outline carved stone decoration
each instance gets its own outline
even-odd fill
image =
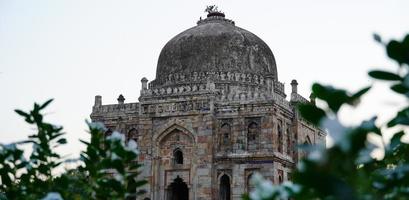
[[[108,129],[105,135],[109,135],[116,131],[122,131],[128,139],[137,140],[139,153],[138,160],[143,166],[140,176],[149,182],[143,189],[147,192],[140,199],[241,199],[242,194],[253,187],[248,181],[252,173],[258,172],[275,183],[287,180],[299,159],[307,154],[296,148],[299,143],[325,143],[325,132],[307,122],[301,118],[296,108],[298,102],[309,103],[293,86],[290,101],[286,100],[284,85],[278,78],[274,56],[267,44],[254,34],[235,25],[234,21],[227,19],[224,14],[213,7],[208,7],[208,17],[198,21],[197,25],[175,36],[162,49],[157,64],[157,72],[154,80],[142,79],[142,86],[139,102],[130,103],[120,100],[119,104],[103,105],[101,96],[97,95],[92,110],[91,118],[93,122],[103,122]]]
[[[225,79],[226,74],[223,72],[221,72],[220,74],[220,78],[223,82]]]
[[[241,74],[241,80],[242,82],[246,82],[246,75],[245,74]]]

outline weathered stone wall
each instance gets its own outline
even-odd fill
[[[137,140],[141,153],[139,159],[144,165],[141,177],[146,178],[150,184],[145,186],[146,196],[152,199],[166,199],[170,185],[176,178],[181,178],[188,188],[190,199],[219,199],[221,176],[226,175],[231,186],[230,194],[232,199],[240,199],[242,194],[249,191],[252,187],[249,180],[253,173],[258,172],[276,184],[291,179],[291,172],[299,158],[306,154],[296,149],[297,144],[310,143],[325,143],[325,133],[300,118],[294,107],[298,102],[307,102],[299,95],[292,94],[293,100],[291,104],[281,97],[272,95],[268,100],[228,101],[216,100],[214,89],[208,90],[206,95],[198,95],[171,97],[164,99],[158,97],[154,98],[142,99],[141,103],[110,105],[95,105],[91,117],[93,121],[101,121],[112,131],[117,130],[123,132],[129,138]],[[183,164],[175,163],[175,152],[180,150],[183,154]]]
[[[235,26],[234,22],[225,18],[223,13],[212,11],[206,19],[200,19],[197,26],[182,32],[169,41],[162,50],[158,62],[156,79],[150,82],[145,78],[141,79],[142,87],[138,103],[124,103],[125,99],[121,94],[116,105],[102,105],[102,97],[97,95],[91,116],[92,121],[103,122],[108,129],[107,135],[116,130],[126,134],[127,138],[137,140],[140,151],[139,161],[144,164],[142,175],[150,183],[143,187],[147,192],[145,197],[156,200],[169,199],[171,195],[179,197],[176,192],[186,194],[189,199],[240,199],[242,194],[249,191],[253,186],[249,182],[251,175],[257,172],[276,183],[291,179],[291,172],[299,158],[306,154],[296,148],[297,144],[310,143],[325,143],[325,133],[300,118],[296,108],[299,103],[315,103],[313,98],[309,101],[297,93],[297,80],[292,80],[290,101],[287,100],[283,83],[279,82],[274,56],[267,44],[251,32]]]

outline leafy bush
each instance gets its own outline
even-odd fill
[[[24,112],[20,110],[15,110],[19,115],[23,116],[26,122],[36,127],[37,133],[32,135],[25,141],[4,145],[0,144],[0,176],[1,180],[0,189],[0,199],[24,200],[39,199],[51,199],[55,200],[64,199],[134,199],[144,191],[138,189],[146,183],[146,181],[136,179],[139,174],[138,170],[141,166],[137,161],[138,152],[136,142],[131,140],[125,143],[125,135],[115,132],[110,136],[104,138],[105,127],[101,124],[97,123],[88,123],[89,131],[91,135],[90,142],[82,141],[87,147],[78,160],[82,163],[75,169],[69,170],[58,176],[53,175],[53,171],[63,163],[67,161],[54,151],[59,146],[67,143],[62,128],[43,121],[43,116],[41,112],[53,100],[50,100],[41,105],[34,103],[34,108],[29,112]],[[26,144],[31,144],[33,149],[28,159],[24,157],[24,152],[20,146]]]
[[[351,200],[358,199],[407,199],[409,195],[409,144],[402,142],[401,140],[409,123],[409,107],[405,107],[397,113],[395,117],[386,124],[379,127],[375,124],[377,117],[373,117],[354,127],[345,127],[337,118],[340,107],[346,104],[354,106],[358,104],[359,98],[368,91],[370,87],[364,88],[355,93],[350,93],[345,90],[323,85],[317,83],[312,86],[312,93],[327,105],[320,108],[312,104],[299,105],[299,110],[302,116],[310,122],[327,130],[334,143],[331,147],[315,146],[301,147],[308,151],[308,156],[300,161],[294,173],[292,183],[287,182],[277,186],[259,176],[255,176],[253,181],[257,188],[244,199],[263,200],[295,198],[296,199],[347,199]],[[368,73],[372,78],[390,83],[392,91],[407,98],[409,97],[409,34],[401,41],[392,40],[385,45],[379,36],[375,35],[375,40],[384,45],[388,56],[399,64],[397,72],[378,70],[373,70]],[[369,134],[374,135],[382,140],[387,132],[394,131],[393,137],[382,148],[384,155],[383,159],[379,160],[374,159],[370,154],[376,146],[367,139]]]

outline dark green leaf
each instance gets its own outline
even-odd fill
[[[381,80],[397,81],[401,81],[404,79],[397,74],[390,72],[378,70],[372,70],[367,74],[373,78]]]
[[[353,94],[351,98],[354,100],[359,98],[364,94],[368,92],[371,88],[370,86],[367,87],[360,90],[354,94]]]
[[[313,94],[318,98],[323,100],[327,103],[329,107],[333,112],[337,113],[340,108],[343,104],[351,101],[346,91],[341,89],[337,89],[331,86],[327,86],[321,85],[317,83],[314,83],[312,87]]]
[[[17,109],[16,108],[15,112],[20,115],[26,118],[29,118],[31,116],[29,114]]]
[[[389,147],[388,149],[387,147],[388,151],[393,151],[399,144],[400,146],[401,140],[401,138],[405,133],[402,131],[399,132],[394,134],[390,141]]]
[[[399,63],[400,65],[404,63],[409,64],[409,49],[408,44],[407,46],[405,41],[405,43],[401,43],[395,40],[391,40],[387,45],[387,55],[392,59]],[[407,40],[408,36],[406,36],[405,40]]]
[[[354,106],[358,105],[358,104],[360,101],[361,96],[368,92],[369,91],[371,87],[367,87],[365,88],[364,88],[360,90],[351,96],[350,96],[348,101],[345,103],[349,103],[347,104]]]
[[[409,92],[409,88],[406,87],[402,84],[396,84],[391,86],[391,90],[392,90],[397,93],[402,94],[408,94]]]
[[[321,109],[312,104],[300,104],[298,108],[300,112],[302,117],[306,120],[316,125],[319,125],[320,120],[324,117],[326,116],[325,111],[324,111]]]
[[[53,100],[54,99],[51,99],[47,101],[40,106],[40,110],[43,109],[50,104]]]
[[[54,133],[50,138],[49,140],[52,140],[62,135],[64,135],[64,133]],[[56,130],[54,131],[58,131],[60,130]]]
[[[406,108],[398,112],[396,116],[391,120],[389,121],[387,125],[388,127],[392,127],[398,125],[409,125],[409,107]]]
[[[57,143],[62,144],[66,144],[67,142],[68,141],[64,138],[60,138],[62,139],[57,140]]]

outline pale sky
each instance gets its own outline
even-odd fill
[[[145,77],[152,81],[155,76],[157,60],[162,47],[175,35],[195,25],[200,16],[205,17],[204,8],[208,5],[215,4],[226,14],[226,18],[234,20],[237,25],[257,35],[269,45],[275,56],[277,64],[279,81],[284,82],[288,97],[292,78],[299,81],[299,93],[308,98],[312,82],[330,83],[354,91],[373,82],[365,74],[372,67],[388,68],[396,71],[396,64],[388,60],[383,47],[373,41],[372,35],[375,31],[386,40],[393,38],[402,39],[409,30],[409,0],[343,0],[336,1],[324,0],[246,1],[242,0],[206,1],[179,0],[169,1],[146,1],[100,0],[96,1],[72,0],[36,0],[0,0],[0,144],[24,139],[34,131],[13,110],[17,108],[26,110],[32,107],[33,102],[43,102],[50,98],[56,99],[47,110],[46,120],[63,125],[69,144],[61,148],[62,154],[77,156],[83,146],[78,142],[78,138],[87,139],[86,126],[84,120],[89,118],[95,95],[102,95],[103,104],[114,104],[119,94],[123,94],[128,102],[136,102],[141,88],[140,80]],[[402,100],[395,100],[393,95],[387,91],[386,87],[377,87],[363,100],[367,104],[357,110],[345,109],[341,115],[346,123],[352,124],[377,113],[392,113],[398,107],[402,105]],[[391,115],[382,114],[385,119]]]

